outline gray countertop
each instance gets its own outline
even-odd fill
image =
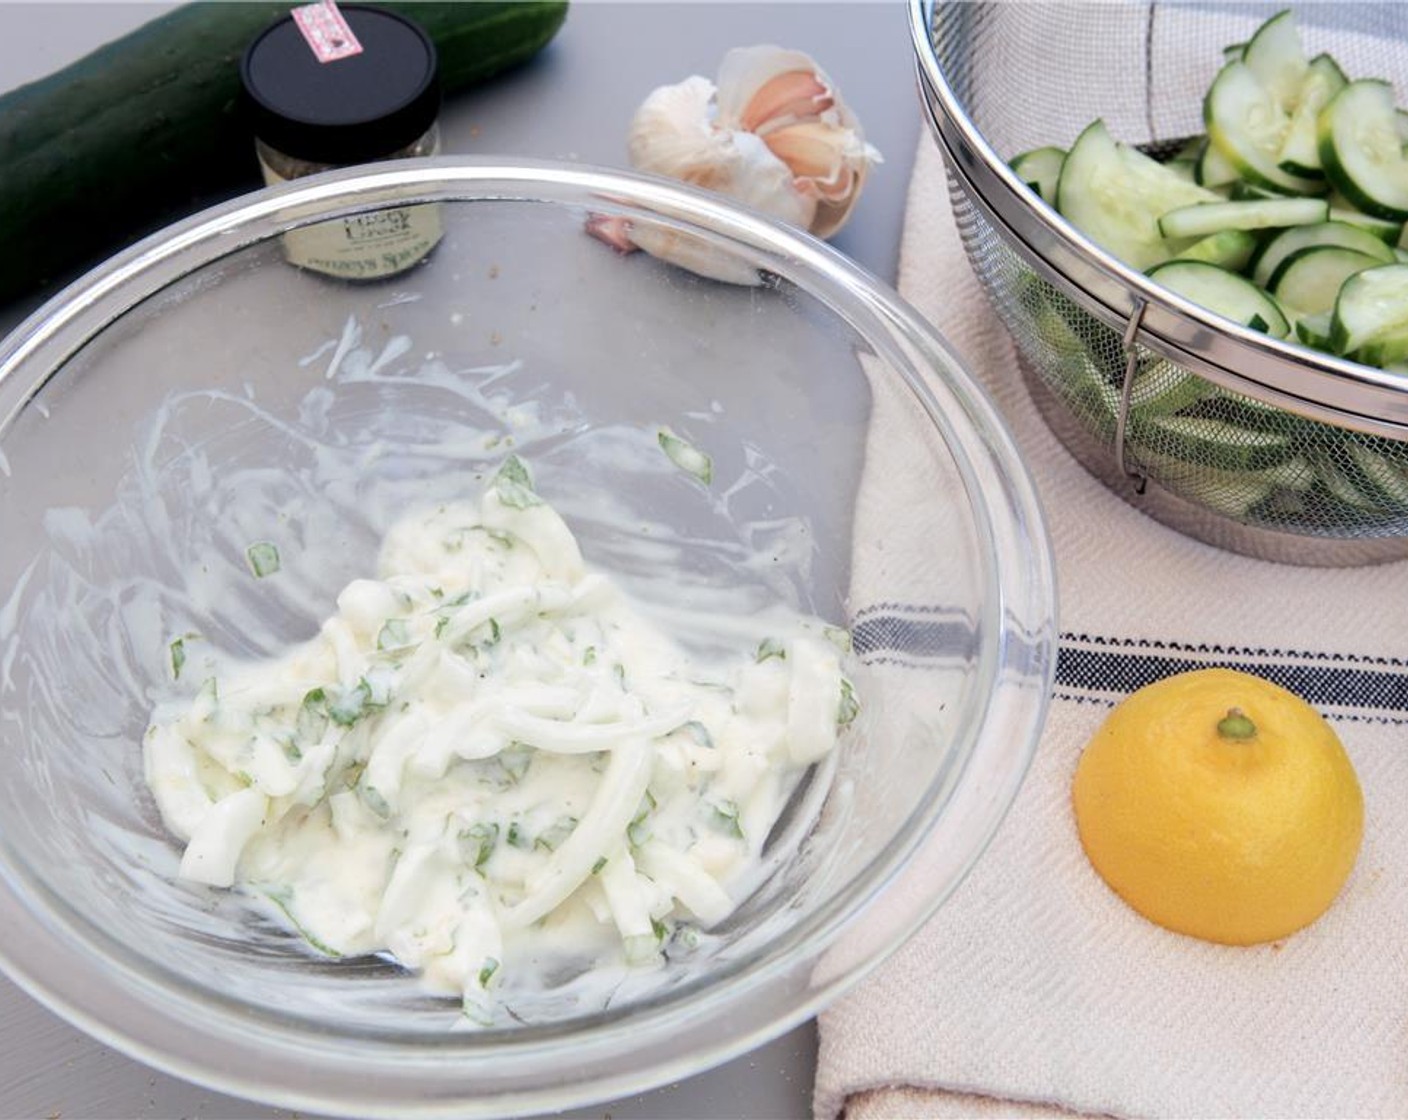
[[[849,225],[833,243],[883,280],[894,282],[905,192],[920,125],[903,3],[896,2],[662,3],[577,0],[553,44],[530,65],[448,102],[441,120],[446,153],[523,156],[625,166],[625,129],[635,107],[652,88],[697,73],[712,75],[729,47],[765,42],[808,51],[830,72],[885,158]],[[155,1071],[93,1040],[54,1016],[0,976],[0,1117],[63,1117],[230,1118],[287,1117],[290,1113],[219,1095]],[[610,1102],[569,1115],[626,1118],[800,1118],[809,1114],[816,1045],[814,1026],[806,1023],[773,1042],[714,1070],[641,1096]],[[171,7],[160,3],[20,3],[0,1],[0,92],[43,76]],[[40,301],[36,298],[0,308],[0,331],[7,330]]]

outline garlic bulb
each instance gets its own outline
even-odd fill
[[[629,130],[629,161],[639,170],[663,175],[719,192],[824,238],[843,227],[859,198],[870,168],[882,158],[865,140],[859,123],[823,70],[806,54],[769,45],[730,50],[721,64],[717,84],[697,75],[653,91],[637,110]],[[628,224],[616,219],[599,219],[588,227],[594,235],[623,250],[639,247],[700,272],[736,282],[749,282],[741,273],[741,262],[707,264],[720,255],[680,233]]]

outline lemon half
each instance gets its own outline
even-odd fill
[[[1353,767],[1333,728],[1302,698],[1260,677],[1227,669],[1205,669],[1169,677],[1137,691],[1113,710],[1083,752],[1073,783],[1073,802],[1081,843],[1096,872],[1136,911],[1167,929],[1216,942],[1241,946],[1280,939],[1316,920],[1336,898],[1357,859],[1363,832],[1363,795]]]

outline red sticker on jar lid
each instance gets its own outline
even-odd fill
[[[291,14],[308,45],[320,62],[325,63],[362,53],[363,49],[334,0],[320,0],[320,2],[293,8]]]

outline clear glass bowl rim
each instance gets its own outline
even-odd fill
[[[1055,571],[1037,493],[1002,420],[957,355],[896,293],[828,245],[724,199],[665,179],[557,162],[438,157],[324,173],[237,198],[158,231],[61,290],[0,342],[0,437],[24,401],[90,339],[143,300],[208,263],[316,220],[398,204],[503,199],[650,217],[732,242],[839,313],[882,354],[939,429],[975,495],[977,473],[997,487],[973,508],[979,528],[986,528],[991,606],[984,623],[997,627],[996,655],[986,666],[988,702],[960,735],[969,739],[965,768],[947,802],[913,816],[873,862],[804,929],[790,931],[780,948],[692,997],[637,1009],[586,1033],[542,1030],[469,1048],[410,1040],[342,1038],[256,1023],[236,1000],[214,1001],[176,986],[141,963],[100,956],[36,896],[6,857],[0,824],[0,917],[8,932],[0,948],[0,967],[36,999],[94,1036],[150,1065],[204,1085],[286,1107],[390,1116],[500,1116],[564,1108],[636,1092],[697,1072],[753,1048],[812,1015],[884,960],[937,909],[986,847],[1018,789],[1036,747],[1054,671]],[[839,973],[818,981],[808,974],[827,948],[864,919],[882,893],[893,893],[937,819],[961,794],[973,799],[974,843],[949,881],[925,884],[896,926]],[[984,773],[982,748],[996,721],[1019,762],[996,774]],[[938,372],[946,394],[943,407],[916,371],[914,359]],[[1011,639],[1010,627],[1031,637],[1024,647]]]

